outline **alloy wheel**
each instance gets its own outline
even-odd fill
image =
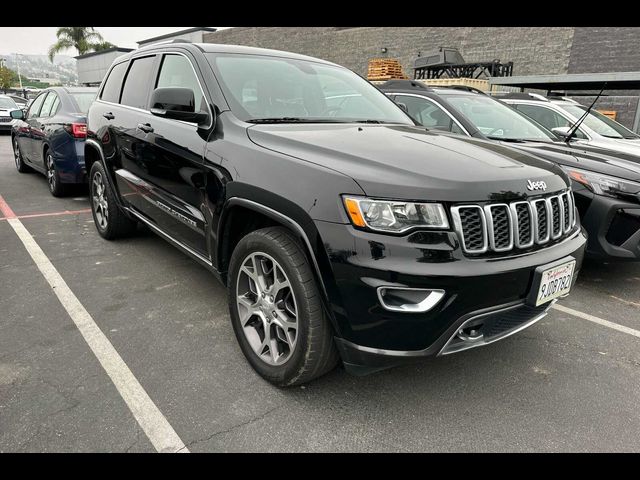
[[[91,188],[92,199],[96,221],[99,227],[103,230],[107,227],[108,221],[108,203],[105,190],[105,186],[103,178],[100,172],[96,172],[93,177]]]
[[[14,158],[16,166],[20,171],[22,161],[20,152],[17,140],[17,138],[14,138]]]
[[[270,255],[260,252],[254,252],[247,256],[242,263],[237,280],[236,299],[241,327],[248,342],[256,355],[267,364],[279,366],[287,362],[296,348],[298,333],[298,314],[295,296],[288,278],[280,264]]]
[[[46,161],[47,169],[47,178],[49,185],[50,191],[54,192],[56,188],[56,183],[55,166],[53,160],[52,155],[48,153]]]

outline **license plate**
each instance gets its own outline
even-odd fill
[[[542,273],[541,280],[536,299],[536,306],[546,303],[554,299],[568,294],[571,288],[576,262],[571,261],[543,271]]]

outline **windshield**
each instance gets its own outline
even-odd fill
[[[596,111],[592,110],[582,123],[600,135],[611,138],[618,138],[635,139],[640,138],[638,135],[616,122],[610,119],[604,115]],[[578,119],[582,117],[587,109],[587,108],[581,105],[563,105],[562,108]]]
[[[489,138],[500,140],[529,140],[542,141],[557,140],[552,134],[543,128],[512,108],[492,98],[482,95],[466,95],[443,93],[442,96],[454,107],[467,117],[470,122],[474,124],[482,134]]]
[[[10,98],[6,97],[0,97],[0,108],[7,109],[19,109],[19,108],[15,102]]]
[[[242,120],[250,122],[270,121],[286,123],[291,122],[327,122],[332,123],[355,122],[390,123],[414,125],[410,118],[391,100],[365,80],[345,68],[304,60],[254,55],[208,54],[209,61],[214,65],[225,96],[234,114]]]
[[[80,113],[87,113],[91,104],[95,98],[97,93],[97,89],[96,91],[89,92],[75,93],[70,93],[76,102],[78,106]]]

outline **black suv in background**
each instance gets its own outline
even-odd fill
[[[485,138],[507,144],[558,164],[570,176],[581,221],[588,233],[587,255],[603,260],[640,261],[640,157],[632,154],[584,143],[580,141],[566,142],[534,120],[503,102],[475,89],[462,87],[430,88],[418,81],[393,80],[381,85],[380,89],[405,108],[412,117],[427,127],[478,138]]]
[[[90,171],[91,204],[99,234],[108,240],[131,233],[139,221],[204,265],[228,286],[231,320],[242,351],[257,373],[277,385],[296,385],[317,377],[333,368],[340,358],[351,373],[366,373],[419,357],[451,353],[498,340],[526,327],[543,317],[556,299],[568,293],[579,272],[586,240],[576,216],[569,178],[555,165],[509,147],[421,128],[379,90],[349,70],[329,62],[290,53],[246,47],[178,42],[142,48],[115,60],[89,112],[86,161]]]

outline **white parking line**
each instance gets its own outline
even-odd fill
[[[9,223],[20,239],[33,260],[66,310],[122,397],[138,423],[158,452],[190,452],[164,416],[151,399],[110,342],[80,302],[28,231],[0,196],[0,206]]]
[[[585,313],[558,304],[554,304],[552,308],[559,311],[569,314],[574,316],[621,332],[638,337],[640,338],[640,331],[602,319],[598,317]]]

